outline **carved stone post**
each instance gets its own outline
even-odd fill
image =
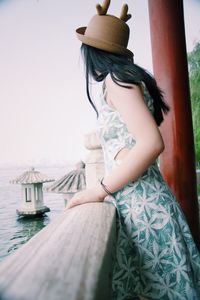
[[[102,148],[98,137],[95,131],[85,135],[84,138],[84,145],[90,152],[87,156],[85,160],[85,166],[86,184],[86,188],[89,188],[93,186],[98,183],[98,181],[104,174],[104,160]]]

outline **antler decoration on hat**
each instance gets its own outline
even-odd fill
[[[128,10],[128,5],[126,4],[124,4],[121,11],[120,18],[122,20],[125,22],[126,22],[133,16],[131,14],[127,14]]]
[[[103,5],[97,4],[96,7],[97,11],[99,15],[106,15],[107,12],[110,4],[110,0],[104,0]]]

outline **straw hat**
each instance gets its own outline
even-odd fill
[[[129,33],[130,31],[128,25],[125,23],[131,18],[131,14],[127,14],[128,10],[128,5],[124,4],[119,18],[113,15],[107,14],[108,9],[110,4],[110,0],[105,0],[102,6],[97,3],[96,7],[98,14],[94,15],[90,21],[87,27],[81,27],[76,29],[76,33],[79,40],[83,43],[93,47],[113,53],[118,54],[124,55],[129,57],[133,57],[133,53],[127,48],[129,37]]]

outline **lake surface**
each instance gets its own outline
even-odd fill
[[[44,201],[45,205],[49,207],[51,211],[46,213],[41,217],[29,218],[19,217],[16,212],[19,202],[21,195],[21,184],[12,184],[8,182],[29,169],[27,168],[0,168],[0,262],[5,257],[11,253],[25,243],[33,236],[39,231],[53,220],[59,214],[63,211],[64,207],[64,200],[62,194],[50,193],[44,192]],[[69,171],[73,169],[71,165],[66,167],[39,167],[35,169],[51,177],[52,177],[56,180],[62,176],[66,175]],[[49,186],[54,182],[46,183],[42,186]]]

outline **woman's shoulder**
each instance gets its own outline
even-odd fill
[[[140,94],[140,95],[144,93],[144,88],[141,81],[141,84],[135,84],[123,82],[117,79],[114,81],[110,74],[108,74],[105,79],[105,88],[108,96],[113,96],[117,97],[117,95],[121,97],[126,96],[135,96]]]
[[[141,89],[142,85],[142,81],[141,84],[135,84],[124,82],[121,81],[116,78],[115,82],[109,73],[106,77],[104,82],[106,90],[109,92],[110,91],[116,90],[120,91],[124,91],[137,89]],[[126,87],[128,88],[125,88]]]
[[[111,103],[113,107],[116,107],[118,103],[116,102],[121,102],[121,99],[129,98],[132,99],[141,99],[138,101],[144,101],[150,110],[151,111],[153,112],[154,108],[153,107],[153,100],[150,95],[148,91],[144,82],[142,81],[138,84],[131,84],[124,82],[117,81],[117,83],[113,80],[110,74],[108,74],[105,79],[105,87],[107,96],[107,100]]]

